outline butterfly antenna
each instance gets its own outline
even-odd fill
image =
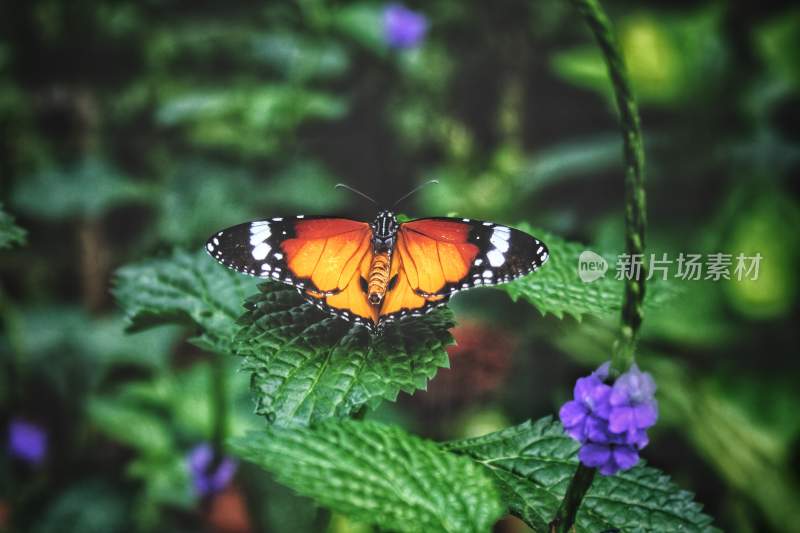
[[[440,182],[436,179],[432,179],[418,186],[403,196],[393,204],[393,208],[406,199],[425,187],[432,184],[437,184]]]
[[[374,204],[378,205],[375,200],[364,193],[353,188],[343,183],[339,183],[335,185],[335,188],[342,188],[350,191],[368,200]]]

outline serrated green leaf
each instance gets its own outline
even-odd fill
[[[248,311],[241,321],[243,326],[236,339],[236,352],[244,357],[243,368],[253,373],[252,386],[257,399],[257,412],[279,425],[314,423],[332,416],[346,417],[363,406],[374,407],[383,400],[395,400],[400,390],[411,393],[417,389],[423,389],[440,367],[448,367],[449,361],[445,347],[453,342],[448,329],[454,325],[451,311],[442,309],[419,318],[401,321],[386,329],[382,336],[372,336],[364,328],[328,315],[305,303],[294,289],[266,282],[259,287],[261,292],[247,301]]]
[[[280,482],[332,509],[356,520],[379,525],[383,528],[397,531],[452,532],[487,531],[504,512],[499,497],[490,477],[476,465],[465,458],[445,452],[433,443],[408,434],[396,427],[377,423],[344,420],[327,422],[313,429],[272,427],[263,433],[252,433],[233,442],[234,453],[273,473]]]
[[[443,447],[450,451],[468,456],[486,467],[494,476],[510,510],[537,531],[547,531],[547,525],[553,518],[577,465],[578,444],[564,433],[560,424],[547,417],[534,422],[527,422],[486,436],[447,443]],[[693,501],[691,493],[681,490],[664,473],[641,464],[635,468],[607,477],[598,475],[579,509],[576,520],[576,531],[600,531],[616,527],[627,532],[696,531],[715,531],[711,524],[711,518],[701,512],[701,506]]]
[[[223,268],[202,252],[195,254],[176,252],[171,258],[152,260],[119,270],[114,291],[130,322],[129,330],[136,331],[164,323],[187,322],[199,328],[201,334],[192,341],[204,349],[225,353],[236,353],[244,357],[243,369],[252,373],[252,386],[257,402],[256,412],[280,425],[307,424],[333,416],[347,416],[364,406],[375,407],[383,400],[395,400],[400,390],[410,393],[424,388],[440,367],[448,367],[449,361],[445,347],[453,341],[448,329],[454,325],[450,310],[441,310],[418,319],[402,321],[386,330],[382,336],[371,336],[365,329],[323,313],[305,302],[293,288],[271,283],[262,284],[260,292],[249,300],[248,311],[243,317],[240,332],[236,321],[247,294],[255,289],[255,280]]]
[[[579,320],[585,315],[607,317],[618,312],[621,307],[624,288],[623,281],[615,279],[615,261],[607,256],[608,270],[603,277],[589,283],[582,281],[578,274],[578,258],[582,252],[591,248],[581,244],[567,241],[546,231],[532,228],[526,224],[520,224],[519,228],[536,236],[548,245],[551,257],[544,266],[534,274],[497,287],[508,293],[514,301],[522,298],[530,303],[543,314],[551,313],[560,318],[567,314]],[[650,305],[659,304],[669,297],[671,291],[666,282],[655,282],[648,285],[646,304]]]
[[[26,234],[25,230],[16,225],[14,221],[14,217],[5,211],[1,202],[0,204],[0,250],[10,248],[14,245],[21,245],[25,243],[26,239]]]
[[[243,303],[247,295],[255,292],[256,280],[222,268],[203,251],[192,253],[177,251],[168,258],[150,260],[137,264],[124,267],[117,272],[114,294],[123,309],[129,322],[128,331],[139,331],[153,326],[170,323],[190,323],[199,328],[202,333],[192,341],[206,350],[224,353],[231,353],[230,342],[237,329],[236,320],[241,313]]]

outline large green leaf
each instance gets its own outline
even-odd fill
[[[204,253],[175,252],[170,258],[152,260],[120,269],[114,291],[130,322],[129,330],[134,331],[165,323],[180,322],[194,324],[201,334],[192,341],[202,348],[223,353],[236,353],[244,357],[243,368],[252,373],[252,385],[257,401],[257,412],[279,425],[312,423],[332,416],[347,416],[364,406],[376,407],[382,400],[395,400],[400,390],[410,393],[425,386],[441,367],[448,367],[449,361],[445,347],[453,341],[448,329],[453,326],[452,313],[445,308],[418,319],[402,321],[386,330],[382,336],[372,336],[363,328],[325,314],[305,302],[293,288],[270,282],[260,285],[260,292],[247,301],[248,310],[241,320],[241,328],[236,322],[248,293],[255,292],[255,280],[222,267]]]
[[[617,313],[621,308],[624,286],[623,281],[615,279],[615,262],[611,257],[605,257],[608,264],[608,270],[603,277],[587,283],[581,280],[578,274],[578,259],[582,252],[593,249],[579,243],[567,241],[546,231],[531,228],[528,224],[520,224],[518,228],[537,236],[548,246],[550,253],[550,260],[536,273],[498,287],[504,290],[515,300],[522,298],[536,307],[542,314],[551,313],[560,318],[567,314],[579,319],[584,315],[607,317]],[[653,282],[648,285],[646,304],[657,304],[663,302],[673,291],[666,282]]]
[[[560,424],[547,417],[535,422],[529,422],[481,437],[444,444],[445,449],[468,456],[485,466],[494,476],[512,513],[520,517],[537,531],[547,531],[547,525],[554,515],[576,468],[578,444],[565,434]],[[681,490],[659,471],[641,464],[630,470],[606,477],[598,475],[580,507],[577,517],[577,531],[600,531],[617,527],[624,531],[712,531],[711,518],[701,512],[701,506],[693,501],[691,493]]]
[[[332,509],[359,521],[377,524],[386,529],[403,531],[446,532],[488,531],[504,511],[490,476],[468,459],[443,451],[433,443],[408,434],[396,427],[377,423],[343,420],[326,422],[315,428],[286,428],[270,427],[265,433],[252,433],[233,442],[233,452],[273,473],[280,482]]]
[[[10,248],[14,245],[24,244],[26,239],[26,234],[25,230],[16,225],[13,217],[4,210],[2,203],[0,203],[0,250],[3,249]]]
[[[440,367],[447,367],[449,362],[445,347],[453,341],[448,329],[453,326],[452,313],[445,308],[420,318],[401,321],[388,328],[379,336],[372,336],[364,328],[328,315],[305,303],[295,290],[271,283],[260,285],[261,293],[248,300],[248,311],[242,320],[243,327],[236,338],[236,352],[245,357],[243,368],[253,373],[252,385],[258,402],[257,412],[279,425],[312,423],[332,416],[345,417],[365,405],[373,407],[383,400],[395,400],[400,390],[410,393],[417,389],[423,389]]]
[[[124,267],[118,271],[114,291],[115,296],[125,311],[129,322],[129,331],[138,331],[157,325],[176,322],[194,324],[202,333],[192,341],[210,351],[231,353],[230,342],[237,328],[236,319],[241,313],[243,303],[247,295],[255,290],[256,280],[222,268],[202,250],[193,254],[177,250],[170,257],[150,260],[137,264]]]

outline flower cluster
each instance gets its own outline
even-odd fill
[[[39,425],[20,419],[15,418],[10,422],[8,430],[8,443],[9,451],[12,456],[32,465],[40,465],[45,459],[47,454],[48,440],[46,431]]]
[[[425,37],[428,27],[428,22],[426,17],[420,13],[415,12],[400,4],[392,4],[385,6],[383,13],[383,22],[384,40],[391,48],[398,49],[406,49],[413,48],[421,44]]]
[[[655,424],[658,416],[657,402],[654,398],[656,386],[651,374],[640,371],[635,364],[611,385],[604,382],[608,379],[609,366],[607,362],[589,376],[577,380],[574,390],[574,399],[564,404],[560,410],[559,415],[566,432],[582,444],[579,454],[580,461],[586,466],[598,468],[601,474],[608,475],[631,468],[638,462],[640,450],[648,444],[647,429]]]
[[[189,453],[187,459],[187,465],[196,493],[202,497],[210,496],[224,490],[231,481],[237,469],[237,463],[229,457],[223,457],[219,464],[214,467],[214,451],[209,443],[201,443],[193,448]]]

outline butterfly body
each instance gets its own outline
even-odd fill
[[[395,242],[399,225],[395,216],[391,211],[381,211],[371,225],[372,235],[373,258],[370,266],[367,287],[367,297],[370,304],[379,306],[387,290],[390,281],[392,253],[395,247]]]
[[[521,231],[489,222],[449,218],[428,218],[399,223],[392,211],[381,211],[372,223],[345,218],[310,216],[271,219],[249,222],[225,229],[211,236],[206,245],[207,252],[222,264],[239,272],[292,285],[312,304],[343,319],[362,324],[373,332],[380,332],[385,325],[399,319],[420,315],[446,304],[452,294],[477,286],[504,283],[535,271],[549,258],[547,248],[541,241]]]

